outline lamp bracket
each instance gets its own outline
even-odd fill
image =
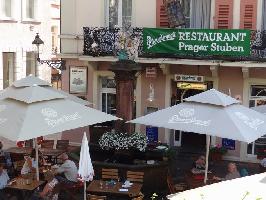
[[[41,64],[46,64],[50,67],[60,70],[64,70],[66,69],[65,62],[64,60],[43,60],[37,59],[37,61]]]

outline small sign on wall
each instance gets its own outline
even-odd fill
[[[235,140],[234,140],[223,138],[222,141],[222,146],[229,150],[235,150]]]
[[[70,67],[69,84],[69,92],[72,93],[77,93],[86,94],[87,92],[87,67],[80,67],[72,66]]]
[[[188,82],[195,82],[200,83],[204,82],[204,76],[191,75],[175,74],[175,81]]]
[[[157,71],[156,67],[146,67],[146,78],[156,78],[157,76]]]

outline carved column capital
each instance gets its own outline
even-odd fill
[[[212,77],[217,77],[218,75],[218,66],[216,65],[210,65],[210,70],[212,74]]]
[[[163,72],[164,75],[168,75],[170,72],[170,65],[168,64],[159,64],[159,66]]]
[[[249,78],[249,68],[247,67],[242,67],[243,78],[245,79]]]

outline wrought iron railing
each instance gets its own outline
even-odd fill
[[[132,28],[126,31],[124,31],[119,28],[95,27],[84,27],[84,55],[95,56],[117,56],[121,49],[125,49],[129,55],[130,59],[134,59],[136,57],[162,58],[186,58],[201,59],[220,60],[243,61],[255,61],[259,62],[266,61],[266,31],[261,31],[257,30],[251,32],[251,52],[250,56],[243,57],[219,56],[192,55],[187,55],[161,54],[148,54],[143,52],[143,41],[142,28]]]

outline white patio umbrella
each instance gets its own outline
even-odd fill
[[[11,87],[0,94],[4,99],[0,100],[0,136],[2,136],[13,141],[27,140],[68,130],[91,125],[107,121],[115,120],[119,119],[117,117],[110,115],[71,100],[67,97],[53,90],[38,86],[38,84],[43,86],[44,84],[42,80],[30,77],[30,80],[34,80],[34,84],[23,81],[22,80],[19,89],[14,86],[21,82],[15,82]],[[36,148],[36,159],[38,159],[38,151]],[[38,178],[38,164],[37,166],[37,180]]]
[[[93,180],[94,172],[90,156],[89,147],[87,137],[85,131],[83,136],[81,148],[80,153],[79,168],[78,172],[79,176],[84,183],[84,200],[86,200],[86,181],[91,181]]]
[[[207,177],[210,140],[210,135],[225,138],[251,143],[266,133],[266,117],[263,115],[253,110],[243,106],[236,100],[214,89],[212,89],[191,97],[184,99],[186,102],[143,116],[130,121],[129,122],[166,128],[202,134],[207,134],[206,151],[206,166],[204,182],[206,183]]]
[[[173,200],[211,200],[222,200],[227,199],[234,200],[232,199],[243,200],[266,200],[266,189],[265,191],[266,183],[266,173],[261,173],[263,174],[258,174],[235,179],[212,184],[201,187],[194,189],[181,192],[167,196],[168,199]]]

